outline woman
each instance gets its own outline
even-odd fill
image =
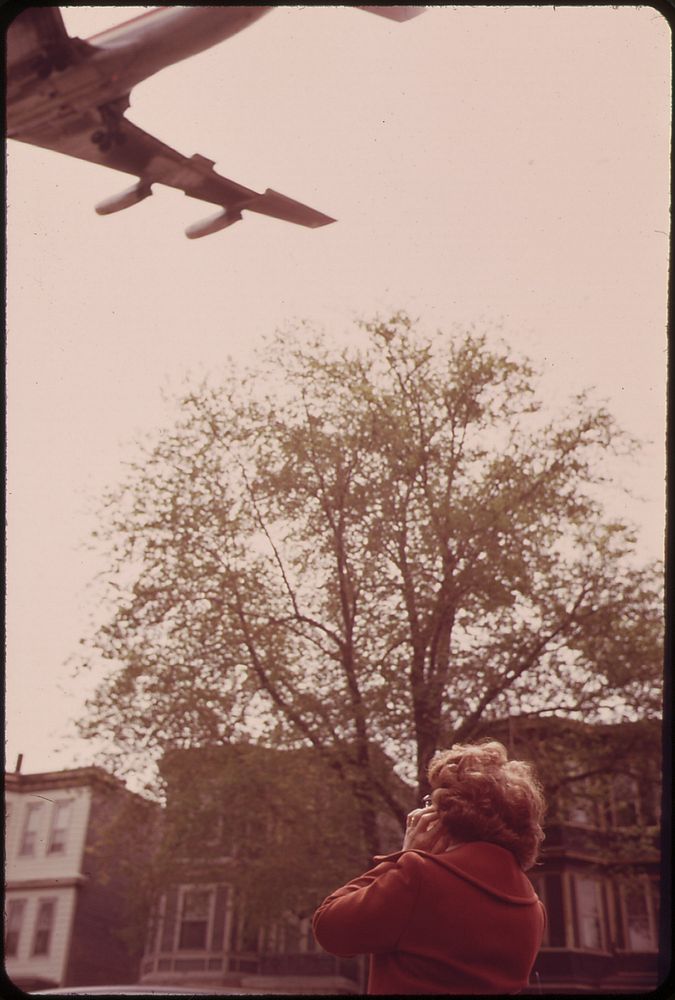
[[[546,913],[524,872],[534,865],[542,839],[543,794],[529,764],[508,760],[504,746],[493,740],[472,745],[458,745],[434,755],[427,775],[432,791],[425,806],[410,813],[401,851],[375,859],[377,866],[330,895],[315,912],[313,926],[316,939],[326,951],[341,956],[370,953],[369,994],[489,994],[518,992],[525,986],[541,943]]]

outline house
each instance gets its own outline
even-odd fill
[[[164,875],[141,963],[141,983],[177,983],[214,990],[225,985],[324,994],[363,992],[365,960],[328,956],[314,941],[310,927],[313,909],[328,892],[363,870],[366,853],[360,840],[356,801],[346,786],[310,749],[275,750],[245,745],[175,751],[163,761],[167,800]],[[548,926],[527,992],[555,994],[648,992],[659,982],[659,824],[661,755],[659,722],[651,720],[615,725],[596,725],[568,719],[523,716],[489,722],[471,736],[501,739],[514,758],[531,759],[542,779],[549,804],[541,862],[528,874],[548,909]],[[398,849],[402,831],[392,816],[379,815],[383,851]],[[407,810],[416,804],[411,789],[401,781],[394,791]],[[382,769],[392,768],[383,754]]]
[[[148,851],[153,849],[151,831],[158,807],[126,789],[125,784],[97,766],[25,775],[17,771],[5,774],[6,822],[5,969],[9,979],[22,989],[132,982],[137,981],[140,954],[126,938],[133,922],[130,886]],[[118,823],[128,832],[128,840],[118,837],[112,844],[108,836]]]
[[[310,748],[279,750],[244,744],[171,751],[161,764],[166,794],[166,823],[161,864],[166,875],[151,922],[141,966],[142,984],[175,983],[214,990],[226,985],[304,993],[361,993],[365,964],[361,958],[337,958],[324,952],[315,942],[311,929],[312,912],[325,895],[363,869],[366,856],[354,796],[335,771]],[[384,851],[400,845],[401,828],[391,817],[377,817]]]
[[[614,725],[595,725],[567,719],[518,717],[490,726],[487,733],[507,744],[511,756],[533,761],[545,786],[549,805],[545,826],[546,837],[540,863],[527,873],[547,908],[548,923],[528,993],[642,993],[654,989],[660,980],[659,945],[661,753],[660,724],[655,719]]]

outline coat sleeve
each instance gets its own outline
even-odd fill
[[[410,921],[419,890],[419,883],[411,853],[406,852],[384,860],[365,873],[329,895],[314,913],[313,930],[317,941],[327,952],[343,957],[358,954],[385,952],[393,949]]]

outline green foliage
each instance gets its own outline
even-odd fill
[[[486,722],[511,715],[570,715],[592,721],[658,714],[660,699],[660,569],[638,564],[631,527],[605,520],[600,501],[606,455],[635,447],[606,411],[577,394],[567,412],[546,416],[537,395],[533,367],[475,333],[426,337],[404,314],[362,326],[359,346],[336,350],[327,337],[304,329],[271,338],[256,369],[185,391],[176,423],[151,440],[123,483],[109,494],[99,541],[109,547],[115,614],[90,642],[90,659],[107,658],[111,669],[89,706],[82,732],[107,737],[127,754],[253,740],[264,746],[308,747],[344,781],[356,806],[366,853],[378,851],[377,813],[386,807],[400,822],[408,806],[382,763],[383,752],[406,765],[424,792],[426,763],[436,747],[475,737]]]
[[[125,945],[130,955],[141,957],[150,910],[158,890],[158,861],[162,835],[159,804],[110,784],[97,783],[94,788],[95,797],[89,824],[84,866],[87,877],[95,883],[100,897],[102,889],[107,889],[106,907],[111,919],[111,933]]]
[[[346,785],[309,750],[275,750],[240,744],[236,746],[173,751],[161,763],[166,788],[167,810],[164,842],[158,863],[164,872],[164,881],[189,881],[203,873],[212,882],[215,873],[244,900],[248,916],[266,920],[278,919],[288,912],[301,916],[310,914],[322,898],[337,885],[347,880],[362,865],[365,852],[358,814]]]

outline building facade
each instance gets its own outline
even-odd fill
[[[505,726],[493,727],[492,734],[509,746],[510,755],[533,761],[547,790],[548,810],[541,862],[527,874],[547,909],[548,923],[528,992],[610,994],[650,992],[659,984],[659,937],[661,759],[660,726],[656,720],[630,724],[598,726],[567,720],[514,718]]]
[[[214,990],[226,985],[300,993],[338,994],[363,992],[364,958],[335,958],[316,944],[311,929],[312,912],[327,893],[363,868],[365,856],[354,799],[344,783],[310,750],[271,750],[259,747],[237,746],[176,751],[165,758],[162,768],[166,782],[166,880],[153,915],[141,965],[142,984],[177,983]],[[379,820],[383,850],[397,849],[401,837],[399,824],[383,816]]]
[[[153,842],[149,835],[156,812],[154,805],[129,792],[122,783],[97,766],[37,774],[10,773],[5,776],[6,812],[5,970],[10,980],[23,989],[133,982],[138,978],[140,954],[124,937],[130,923],[130,883],[133,878],[134,860],[122,844],[103,846],[106,833],[120,817],[142,822],[143,836],[136,835],[138,865]]]
[[[312,911],[325,895],[363,869],[365,855],[353,794],[311,751],[275,751],[248,746],[176,751],[163,762],[166,797],[162,837],[150,836],[160,812],[98,767],[35,775],[7,774],[7,878],[5,936],[6,969],[10,978],[22,988],[132,982],[211,989],[230,986],[305,994],[359,994],[364,990],[366,959],[328,956],[316,943],[311,932]],[[661,754],[659,723],[598,727],[567,720],[513,718],[474,735],[501,739],[515,758],[532,759],[545,785],[549,807],[542,861],[528,873],[547,909],[548,923],[529,993],[638,993],[651,991],[659,982],[659,823]],[[152,872],[156,887],[150,923],[133,923],[134,872]],[[392,817],[381,816],[382,851],[398,849],[402,832]],[[116,823],[127,833],[104,858],[100,835]],[[415,806],[414,793],[401,782],[394,790],[406,810]]]
[[[305,826],[316,823],[319,830],[355,829],[354,806],[339,796],[335,779],[317,772],[310,752],[287,756],[276,751],[215,766],[202,751],[187,751],[169,767],[168,804],[180,801],[197,837],[184,839],[184,853],[160,896],[142,960],[142,982],[185,982],[195,986],[228,984],[302,993],[363,993],[365,959],[339,959],[325,953],[314,941],[310,926],[312,909],[326,893],[362,869],[363,852],[336,842],[335,850],[343,859],[306,906],[294,906],[272,921],[262,919],[246,905],[246,893],[233,877],[236,870],[252,866],[251,881],[267,879],[267,867],[258,868],[252,854],[238,853],[236,840],[256,841],[281,872],[276,890],[282,897],[302,871],[295,874],[285,855],[293,851],[293,819],[301,812]],[[655,721],[602,727],[569,720],[518,717],[492,724],[476,735],[501,739],[513,757],[532,760],[544,784],[549,805],[542,859],[528,874],[547,908],[548,926],[527,993],[648,993],[659,982],[659,832],[661,781],[660,725]],[[245,797],[237,804],[236,784],[219,790],[208,782],[211,773],[235,772]],[[397,850],[402,833],[395,822],[384,820],[383,850]],[[321,869],[328,858],[310,839],[299,852]],[[408,809],[415,805],[412,791],[401,783],[396,793]],[[273,826],[292,831],[289,843],[274,837]],[[194,799],[184,799],[187,786],[206,806],[201,815]],[[240,813],[254,817],[251,825],[237,825]],[[277,801],[268,788],[279,791]]]
[[[538,976],[547,989],[554,992],[646,992],[657,987],[659,963],[659,845],[653,805],[654,786],[641,788],[629,775],[617,774],[607,779],[605,796],[598,799],[581,796],[570,802],[564,815],[552,818],[546,829],[547,836],[541,867],[529,875],[547,910],[548,924],[537,965]],[[621,858],[617,861],[617,840],[626,837]],[[626,846],[633,857],[626,857]]]

